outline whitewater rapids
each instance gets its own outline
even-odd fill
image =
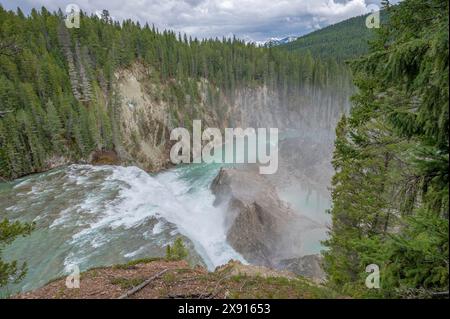
[[[226,230],[224,226],[225,211],[220,207],[213,207],[214,196],[208,188],[221,166],[199,164],[179,167],[152,176],[136,167],[74,165],[21,179],[11,186],[15,196],[4,190],[0,192],[0,209],[6,211],[9,218],[36,222],[37,228],[30,237],[17,240],[8,249],[6,254],[9,258],[27,261],[30,268],[22,288],[26,290],[34,288],[57,276],[67,273],[75,264],[82,270],[93,267],[124,262],[131,259],[153,256],[164,256],[164,248],[176,238],[182,235],[187,241],[192,254],[198,254],[205,265],[210,269],[226,263],[231,259],[246,261],[226,241]]]

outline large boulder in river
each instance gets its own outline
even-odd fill
[[[304,255],[302,251],[301,236],[303,231],[311,230],[323,226],[316,222],[293,211],[287,204],[280,200],[276,190],[267,178],[259,174],[257,169],[248,168],[238,169],[222,168],[218,175],[214,180],[211,186],[212,191],[216,196],[215,205],[224,205],[227,212],[226,224],[227,230],[227,240],[233,248],[243,256],[250,263],[275,268],[280,260],[296,257]]]

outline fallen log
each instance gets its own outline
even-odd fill
[[[118,299],[124,299],[129,297],[142,289],[150,283],[150,282],[159,277],[163,274],[169,270],[170,269],[164,269],[164,270],[160,272],[146,280],[144,282],[130,290],[124,294],[119,297]]]

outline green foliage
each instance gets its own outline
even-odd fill
[[[184,245],[182,238],[178,237],[174,242],[173,246],[169,245],[167,245],[166,250],[166,259],[175,261],[180,260],[186,259],[188,255],[188,251]]]
[[[296,40],[286,44],[279,46],[279,48],[303,54],[310,52],[314,57],[318,57],[330,59],[341,62],[361,56],[369,52],[369,42],[373,39],[375,34],[374,29],[370,29],[366,27],[366,21],[367,15],[362,16],[354,17],[318,30],[301,37]],[[381,17],[381,22],[384,22],[387,18],[386,12],[382,10]]]
[[[353,98],[353,107],[349,117],[343,117],[337,129],[336,147],[333,162],[336,172],[332,184],[333,205],[331,211],[333,222],[330,239],[324,243],[330,248],[325,253],[325,265],[331,284],[355,296],[386,296],[393,297],[430,296],[437,291],[448,291],[448,217],[449,205],[448,173],[449,151],[448,126],[448,2],[436,0],[423,1],[415,0],[407,0],[387,8],[390,19],[380,30],[368,55],[353,62],[352,66],[359,91]],[[381,275],[381,290],[374,292],[365,288],[364,283],[366,276],[365,267],[370,264],[379,264]]]
[[[2,251],[6,245],[11,244],[17,237],[21,236],[25,236],[29,235],[34,228],[34,224],[15,222],[11,222],[5,219],[0,222],[0,287],[5,286],[9,283],[17,283],[25,276],[26,272],[26,264],[24,263],[20,265],[16,261],[8,262],[4,262],[1,258]]]

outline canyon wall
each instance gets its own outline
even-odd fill
[[[122,162],[136,165],[148,171],[154,172],[170,166],[169,151],[174,142],[170,140],[170,131],[176,127],[185,127],[190,131],[193,120],[202,120],[202,127],[217,127],[222,129],[226,127],[276,127],[282,133],[293,129],[318,149],[319,155],[329,162],[332,153],[334,137],[334,128],[341,114],[348,110],[348,93],[334,92],[332,88],[321,89],[305,88],[301,91],[283,95],[264,86],[260,86],[236,89],[232,97],[227,96],[205,79],[197,83],[199,99],[181,108],[160,94],[165,90],[162,84],[153,83],[151,69],[136,63],[130,68],[115,72],[116,90],[119,98],[116,106],[112,105],[113,112],[117,113],[116,119],[120,138],[116,143],[115,148]],[[186,101],[192,100],[191,96],[185,96]],[[211,89],[215,97],[211,99]],[[308,147],[304,142],[303,146]]]

